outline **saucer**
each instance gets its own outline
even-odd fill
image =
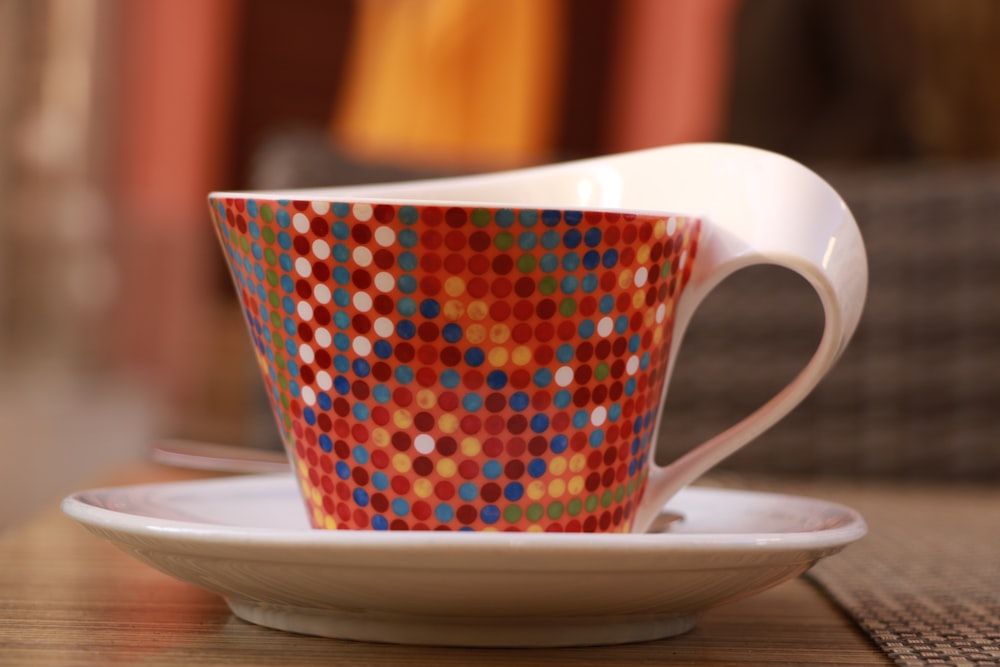
[[[310,529],[293,476],[282,473],[81,491],[63,500],[64,513],[134,557],[174,577],[222,595],[236,616],[259,625],[310,635],[383,642],[459,646],[574,646],[623,643],[669,637],[692,628],[701,612],[723,603],[758,593],[804,572],[818,560],[837,552],[866,533],[865,521],[853,509],[821,500],[759,492],[692,487],[678,493],[668,508],[685,516],[662,533],[625,535],[429,532],[326,531]]]

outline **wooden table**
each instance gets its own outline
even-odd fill
[[[80,665],[293,665],[348,664],[383,665],[549,664],[564,665],[889,665],[889,660],[820,589],[807,579],[796,579],[757,596],[708,612],[693,631],[671,639],[623,646],[576,649],[450,649],[369,644],[294,635],[249,624],[234,617],[220,597],[172,579],[128,557],[63,516],[54,501],[52,507],[0,535],[0,666]],[[100,479],[93,486],[199,478],[207,475],[148,464]]]

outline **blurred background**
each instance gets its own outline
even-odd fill
[[[143,459],[158,438],[190,438],[271,450],[278,445],[238,308],[210,226],[204,195],[212,189],[328,185],[505,168],[688,141],[736,141],[783,152],[817,170],[840,190],[859,220],[871,254],[871,297],[856,340],[832,376],[788,419],[725,465],[735,472],[1000,480],[1000,226],[1000,2],[981,0],[284,0],[0,0],[0,527],[116,464]],[[819,340],[820,308],[807,288],[781,270],[755,269],[724,284],[697,316],[671,388],[667,418],[672,430],[659,455],[665,460],[739,419],[779,389],[799,370]]]

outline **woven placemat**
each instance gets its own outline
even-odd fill
[[[1000,666],[1000,488],[928,489],[924,487],[918,490],[862,493],[849,501],[864,514],[870,528],[868,536],[842,553],[820,563],[807,575],[828,592],[899,666],[949,665]]]

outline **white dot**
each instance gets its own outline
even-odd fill
[[[324,239],[316,239],[312,245],[312,250],[313,254],[317,259],[324,260],[328,258],[331,253],[329,244]]]
[[[366,221],[371,218],[373,212],[370,204],[364,203],[355,203],[352,209],[353,214],[356,219],[360,221]]]
[[[301,233],[309,232],[310,227],[310,222],[308,217],[303,213],[299,212],[293,216],[292,223],[295,230]]]
[[[435,445],[435,441],[433,437],[425,433],[416,436],[413,441],[414,447],[419,454],[429,454],[434,451]]]
[[[319,215],[325,215],[330,209],[330,203],[325,201],[314,201],[310,203],[314,212]]]
[[[607,409],[603,406],[598,406],[591,412],[591,422],[593,426],[598,427],[604,424],[607,418]]]
[[[299,348],[299,356],[302,361],[307,364],[311,364],[315,358],[313,349],[308,344],[302,343]]]
[[[391,319],[384,317],[380,317],[375,320],[373,327],[377,335],[382,338],[388,338],[394,333],[394,325]]]
[[[370,265],[372,261],[372,253],[367,247],[359,246],[353,251],[353,260],[360,266],[365,267]]]
[[[572,368],[568,366],[563,366],[556,371],[554,379],[558,386],[565,387],[571,384],[574,380],[575,374]]]
[[[614,323],[611,317],[604,317],[598,322],[597,331],[600,336],[607,338],[614,330]]]
[[[655,319],[657,323],[662,323],[665,317],[666,309],[666,305],[661,303],[657,308],[655,315]]]
[[[375,241],[382,247],[386,247],[390,246],[394,243],[396,236],[395,232],[391,227],[383,225],[377,228],[374,234]]]
[[[297,273],[302,277],[308,277],[312,271],[311,263],[305,257],[299,257],[295,262],[295,268]]]
[[[641,288],[646,284],[648,277],[648,269],[645,267],[641,267],[635,272],[634,279],[634,284],[637,288]]]
[[[673,235],[676,231],[677,225],[677,221],[675,217],[672,216],[668,218],[667,223],[666,230],[668,235]]]
[[[313,296],[319,304],[327,304],[331,299],[332,295],[329,287],[323,284],[317,284],[313,290]]]
[[[368,312],[372,307],[373,303],[372,298],[369,294],[362,292],[356,292],[353,298],[353,303],[356,309],[361,312]]]
[[[393,290],[395,285],[395,280],[392,274],[388,272],[379,272],[374,279],[374,283],[376,287],[380,292],[387,293]]]
[[[332,378],[328,372],[324,370],[320,370],[316,375],[315,379],[317,384],[322,390],[327,391],[332,387]]]
[[[632,355],[628,360],[626,366],[626,372],[630,375],[634,375],[637,371],[639,367],[639,359],[637,355]]]
[[[318,327],[314,333],[314,339],[318,345],[324,348],[329,347],[332,342],[332,337],[328,329],[324,327]]]
[[[355,353],[360,356],[365,357],[370,354],[372,347],[371,342],[364,337],[358,336],[352,341],[352,348]]]
[[[301,392],[301,396],[303,400],[307,405],[311,406],[316,403],[316,397],[315,393],[313,389],[307,386],[302,388]]]
[[[679,258],[678,268],[682,270],[687,262],[688,253],[685,249],[681,254]]]
[[[313,315],[313,308],[308,302],[302,301],[297,304],[297,313],[300,318],[304,321],[308,321],[312,319]]]

